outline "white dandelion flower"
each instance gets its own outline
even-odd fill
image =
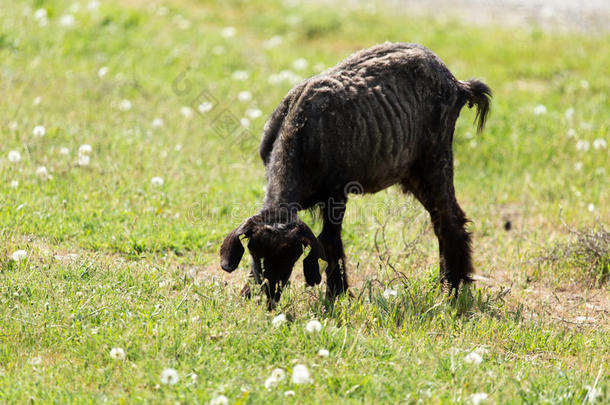
[[[270,38],[263,43],[263,47],[268,49],[276,47],[282,44],[283,42],[283,38],[277,35]]]
[[[37,356],[28,360],[28,363],[32,365],[38,365],[42,364],[42,358],[41,356]]]
[[[214,398],[210,401],[210,405],[228,405],[229,402],[227,397],[223,395],[220,395]]]
[[[307,384],[312,382],[312,379],[310,375],[309,371],[306,366],[301,364],[298,364],[293,367],[292,373],[292,377],[291,381],[295,384]]]
[[[285,379],[286,375],[285,371],[283,369],[279,368],[274,368],[276,369],[272,370],[271,376],[279,381],[283,381]]]
[[[289,391],[285,391],[284,394],[285,397],[291,397],[295,396],[295,392],[292,390],[287,390]]]
[[[201,103],[197,108],[200,113],[205,113],[210,111],[211,110],[213,106],[211,102],[206,101],[206,102]]]
[[[587,207],[588,211],[593,212],[595,209],[595,205],[591,203],[589,203]]]
[[[94,335],[98,334],[99,332],[99,327],[94,327],[96,328],[91,328],[91,334]]]
[[[319,332],[322,330],[322,325],[319,321],[315,320],[312,320],[308,321],[305,328],[306,332],[310,333]]]
[[[586,152],[589,150],[590,146],[589,141],[585,140],[578,140],[576,144],[576,149],[577,151]]]
[[[397,291],[393,289],[385,289],[383,293],[383,297],[386,299],[394,298],[397,297]]]
[[[483,357],[476,350],[467,354],[464,358],[464,362],[477,365],[481,363],[483,361]]]
[[[165,183],[164,182],[163,178],[156,176],[151,179],[151,184],[154,186],[161,186]]]
[[[260,117],[261,115],[262,117],[262,111],[259,109],[250,109],[246,110],[246,115],[251,119],[255,119]]]
[[[18,250],[14,252],[13,252],[11,256],[12,260],[15,261],[19,261],[23,260],[27,258],[27,252],[24,250]]]
[[[41,103],[42,99],[42,97],[38,96],[33,100],[33,105],[36,106],[37,106]]]
[[[47,10],[43,8],[38,8],[34,13],[34,19],[38,21],[42,19],[46,19],[48,16]]]
[[[249,119],[244,117],[240,119],[240,123],[242,127],[247,128],[250,126],[250,121]]]
[[[131,101],[127,99],[123,99],[119,104],[118,106],[121,111],[127,111],[131,110],[132,106],[132,102]]]
[[[21,155],[18,151],[12,150],[8,152],[8,158],[9,162],[16,163],[20,161],[21,159]]]
[[[75,19],[73,15],[71,14],[66,14],[62,16],[61,16],[59,20],[59,24],[64,27],[73,27],[75,24]]]
[[[17,130],[19,125],[17,121],[11,121],[8,126],[8,127],[11,132],[15,132]]]
[[[242,81],[244,81],[248,79],[249,77],[249,72],[244,70],[237,70],[233,72],[232,76],[233,80]]]
[[[36,169],[36,173],[41,179],[45,180],[49,179],[49,175],[47,170],[45,166],[41,166]]]
[[[88,166],[90,163],[90,155],[80,154],[78,156],[78,165],[81,166]]]
[[[543,115],[547,113],[547,109],[544,105],[540,104],[539,104],[534,107],[533,111],[535,115]]]
[[[566,119],[572,119],[573,116],[575,111],[574,108],[570,107],[565,111],[565,115],[564,113]]]
[[[572,128],[570,128],[566,133],[566,134],[568,138],[572,138],[576,137],[576,131]]]
[[[154,118],[151,124],[152,127],[155,128],[159,128],[163,127],[164,123],[164,122],[161,118],[157,117],[155,118]]]
[[[484,401],[488,399],[488,394],[483,392],[479,392],[479,393],[472,394],[470,397],[470,402],[475,405],[479,405],[480,404]]]
[[[180,152],[182,149],[182,144],[176,144],[174,148],[174,149],[176,152]]]
[[[238,100],[242,102],[247,102],[251,100],[252,99],[252,95],[251,92],[247,91],[242,91],[238,93]]]
[[[581,171],[583,167],[583,163],[581,162],[576,162],[574,165],[574,169],[577,171]]]
[[[593,148],[596,149],[604,149],[607,147],[607,143],[606,140],[602,138],[598,138],[593,141]]]
[[[307,68],[308,66],[309,65],[307,60],[303,58],[299,58],[294,61],[292,67],[296,70],[303,70]]]
[[[279,382],[279,381],[271,376],[267,378],[264,383],[264,387],[269,390],[270,389],[277,386]]]
[[[586,89],[590,88],[589,87],[589,82],[586,80],[581,80],[580,83],[581,88]]]
[[[124,360],[126,357],[125,351],[121,348],[115,347],[110,350],[110,357],[115,360]]]
[[[14,180],[10,182],[10,186],[13,190],[14,189],[18,188],[19,184],[19,181],[18,180]]]
[[[65,147],[61,147],[59,151],[60,154],[63,155],[69,155],[70,151],[69,152],[69,148]]]
[[[318,351],[318,355],[321,357],[329,357],[330,352],[326,349],[321,349]]]
[[[236,34],[236,29],[233,27],[227,27],[223,29],[222,28],[221,35],[222,37],[227,38],[231,38],[235,36]]]
[[[79,147],[78,151],[79,155],[84,155],[88,154],[92,152],[92,148],[91,145],[87,144],[83,144]]]
[[[44,126],[40,125],[36,125],[38,126],[35,126],[32,133],[33,133],[33,136],[38,137],[42,137],[46,134],[46,130]]]
[[[160,382],[165,385],[174,385],[178,382],[179,378],[178,372],[175,369],[171,368],[167,368],[162,371],[160,378]]]
[[[191,384],[196,384],[198,381],[198,375],[196,373],[192,372],[188,374],[187,373],[186,377],[191,379]]]
[[[184,106],[180,108],[180,112],[183,117],[187,118],[191,118],[193,115],[193,111],[190,107],[186,106]]]
[[[271,323],[273,327],[278,327],[284,323],[286,322],[286,318],[285,314],[279,314],[273,318]]]
[[[109,69],[108,67],[104,66],[99,68],[97,74],[99,78],[103,78],[108,73]]]

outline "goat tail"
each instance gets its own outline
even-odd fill
[[[492,91],[486,84],[479,80],[473,79],[465,81],[459,81],[460,88],[464,91],[469,109],[476,105],[477,109],[475,119],[476,124],[477,122],[477,131],[478,133],[482,132],[489,114],[492,95]]]

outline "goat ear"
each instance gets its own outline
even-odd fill
[[[324,251],[320,243],[311,230],[306,224],[302,223],[300,227],[300,235],[303,244],[311,247],[310,252],[304,260],[303,263],[304,274],[307,285],[312,286],[319,284],[321,281],[321,277],[318,262],[318,258],[325,259]]]
[[[221,246],[220,251],[221,262],[220,263],[222,269],[228,272],[234,271],[238,266],[245,250],[240,241],[239,237],[244,234],[249,237],[251,230],[251,219],[248,219],[237,228],[227,235]]]

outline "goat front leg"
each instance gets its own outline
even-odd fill
[[[345,264],[345,255],[341,236],[342,224],[345,212],[347,198],[342,198],[337,200],[330,198],[328,202],[323,208],[323,229],[318,238],[323,247],[328,265],[326,269],[327,288],[326,295],[328,299],[332,300],[337,296],[346,292],[348,287],[347,274]]]

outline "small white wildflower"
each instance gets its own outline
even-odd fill
[[[249,119],[244,117],[240,119],[240,123],[242,127],[247,128],[250,126],[250,121]]]
[[[8,127],[11,132],[15,132],[18,129],[19,125],[17,121],[11,121],[8,126]]]
[[[194,323],[198,322],[200,320],[200,316],[196,315],[197,316],[194,316],[191,318],[191,322]]]
[[[263,43],[263,47],[268,49],[276,47],[282,44],[283,40],[284,39],[280,36],[277,36],[277,35],[270,38]]]
[[[540,104],[534,107],[533,111],[535,115],[543,115],[547,113],[547,109],[544,105]]]
[[[164,184],[164,180],[160,177],[156,176],[151,179],[151,184],[154,186],[161,186]]]
[[[191,384],[196,384],[198,380],[198,375],[196,373],[192,372],[188,374],[187,373],[186,377],[191,379]]]
[[[34,365],[38,365],[42,364],[42,358],[41,356],[37,356],[32,358],[28,361],[29,364]]]
[[[75,20],[74,16],[70,14],[67,14],[60,17],[59,24],[64,27],[73,27],[75,24]]]
[[[18,151],[12,150],[8,152],[8,160],[13,163],[16,163],[20,161],[21,159],[21,155]]]
[[[88,154],[92,152],[92,148],[91,145],[87,144],[83,144],[79,147],[78,152],[80,155],[84,155]]]
[[[96,11],[99,9],[100,3],[98,0],[91,0],[87,5],[87,9],[90,11]]]
[[[37,20],[46,19],[48,15],[47,10],[43,8],[39,8],[41,9],[37,9],[34,13],[34,19]]]
[[[182,144],[176,144],[174,148],[174,150],[178,152],[182,150]]]
[[[285,397],[291,397],[295,396],[295,392],[292,390],[287,390],[289,391],[285,391],[284,394]]]
[[[593,140],[593,145],[594,149],[604,149],[607,147],[607,143],[605,139],[601,138],[600,138]]]
[[[330,352],[326,349],[321,349],[318,351],[318,355],[321,357],[329,357]]]
[[[479,393],[472,394],[470,397],[470,402],[475,405],[479,405],[480,404],[488,398],[488,394],[483,392],[479,392]]]
[[[271,376],[267,378],[264,383],[264,387],[269,390],[270,389],[277,386],[279,382],[277,379],[272,376]]]
[[[311,320],[307,322],[305,329],[308,333],[320,332],[322,328],[322,326],[320,322],[316,320]]]
[[[233,80],[242,81],[244,81],[248,79],[249,77],[249,72],[244,70],[237,70],[233,72],[232,76]]]
[[[249,109],[246,111],[246,115],[251,119],[255,119],[261,116],[262,116],[262,111],[259,109]]]
[[[574,165],[574,169],[577,171],[581,171],[583,167],[583,163],[581,162],[576,162]]]
[[[210,405],[228,405],[229,402],[227,397],[223,395],[220,395],[214,398],[210,401]]]
[[[188,118],[192,117],[193,113],[193,111],[190,107],[186,106],[184,106],[180,108],[180,112],[183,117]]]
[[[279,381],[283,381],[285,379],[286,375],[285,371],[283,369],[279,368],[275,368],[271,373],[271,377],[272,377]]]
[[[309,64],[308,64],[307,60],[303,58],[298,58],[300,59],[295,60],[292,65],[293,69],[298,70],[303,70],[307,68]]]
[[[233,27],[227,27],[221,30],[221,36],[225,38],[230,38],[235,36],[236,34],[236,29]]]
[[[41,166],[36,169],[36,173],[41,179],[45,180],[49,179],[49,175],[47,170],[45,166]]]
[[[161,6],[157,9],[156,14],[159,16],[166,16],[168,14],[169,10],[168,8],[164,6]]]
[[[285,314],[279,314],[273,318],[271,323],[273,327],[278,327],[284,323],[285,321],[286,323],[286,318]]]
[[[301,364],[298,364],[293,367],[291,382],[295,384],[307,384],[312,382],[312,379],[310,375],[309,371],[306,366]]]
[[[588,211],[593,212],[595,209],[595,205],[591,203],[589,203],[587,207]]]
[[[99,327],[94,327],[96,328],[91,328],[91,334],[94,335],[98,334],[99,332]]]
[[[589,150],[590,146],[589,142],[586,140],[578,140],[576,144],[576,150],[579,151],[586,152]]]
[[[40,125],[38,125],[34,127],[33,132],[32,132],[35,137],[41,137],[45,135],[46,134],[46,130],[44,126]]]
[[[97,74],[99,78],[103,78],[108,72],[108,67],[104,66],[100,68],[99,69],[97,73]]]
[[[18,188],[19,184],[19,181],[18,180],[14,180],[10,182],[10,187],[14,189]]]
[[[568,138],[574,138],[576,135],[576,131],[572,128],[568,129],[568,130],[566,134]]]
[[[160,378],[160,382],[165,385],[174,385],[178,382],[179,378],[178,372],[175,369],[171,368],[167,368],[162,371]]]
[[[158,117],[154,118],[151,124],[152,127],[154,128],[158,128],[163,127],[164,123],[162,119]]]
[[[394,298],[397,297],[397,291],[393,289],[385,289],[383,293],[383,297],[386,299]]]
[[[575,111],[574,108],[570,107],[565,112],[565,118],[569,120],[570,119],[573,117]]]
[[[590,88],[589,87],[589,82],[586,80],[581,80],[580,82],[581,88],[586,89]]]
[[[191,26],[191,21],[187,19],[182,17],[178,19],[177,20],[177,24],[179,29],[184,30],[188,30]]]
[[[123,99],[119,104],[119,109],[122,111],[127,111],[131,110],[132,106],[132,105],[131,101],[127,99]]]
[[[88,166],[90,163],[90,155],[80,154],[78,156],[78,165],[81,166]]]
[[[61,147],[59,151],[60,154],[63,155],[69,155],[70,151],[69,152],[69,148],[65,147]]]
[[[13,261],[19,261],[24,259],[27,258],[27,252],[24,250],[18,250],[14,252],[13,252],[11,256]]]
[[[115,347],[110,350],[110,357],[115,360],[124,360],[126,357],[125,351],[121,348],[119,348]]]
[[[477,365],[481,363],[483,361],[483,357],[475,350],[467,354],[464,358],[464,362]]]
[[[247,102],[251,100],[252,99],[252,95],[251,92],[247,91],[242,91],[238,93],[238,100],[242,102]]]
[[[41,103],[42,99],[42,97],[38,96],[33,100],[33,105],[36,106],[37,106]]]
[[[209,112],[212,108],[213,106],[211,102],[206,102],[208,101],[201,103],[197,108],[199,112],[204,113]]]

